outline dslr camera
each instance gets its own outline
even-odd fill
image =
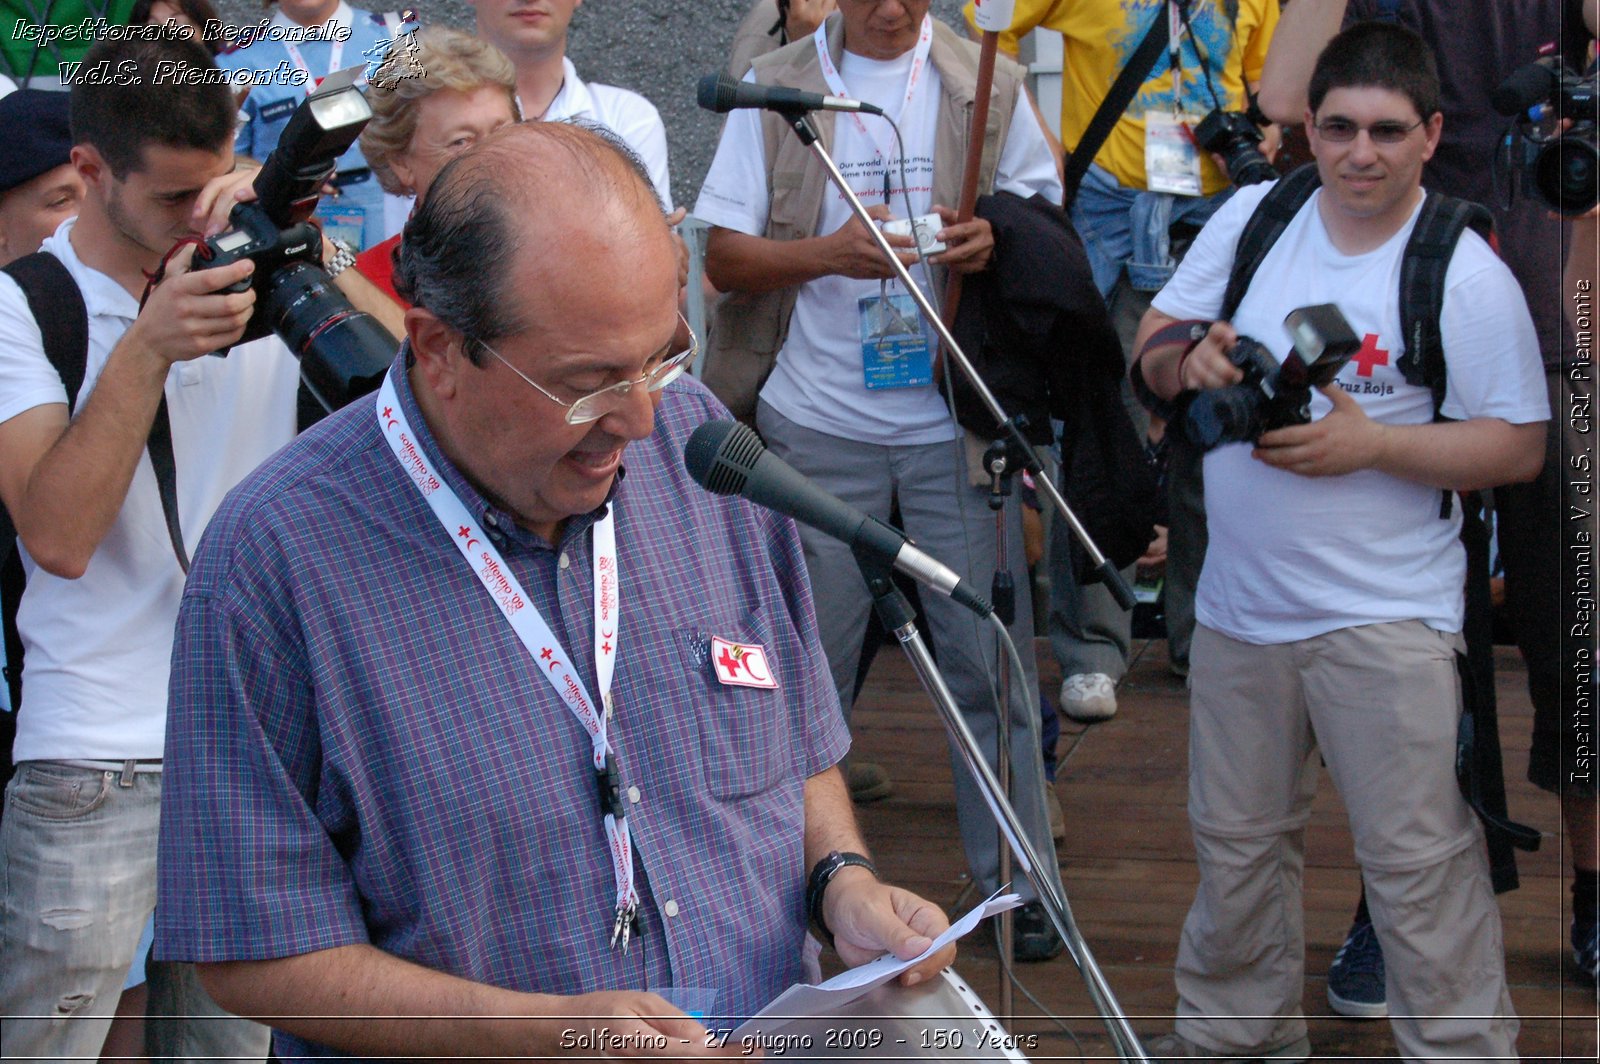
[[[1584,78],[1572,73],[1558,56],[1548,56],[1516,70],[1491,95],[1491,104],[1503,115],[1516,119],[1517,132],[1509,133],[1501,148],[1503,164],[1517,179],[1529,183],[1549,206],[1568,218],[1583,215],[1593,208],[1600,196],[1600,152],[1597,148],[1597,77],[1592,73]],[[1540,131],[1545,118],[1570,119],[1571,126],[1556,136]]]
[[[1232,184],[1240,187],[1274,180],[1280,175],[1257,147],[1264,138],[1260,129],[1247,113],[1216,108],[1206,115],[1194,130],[1196,140],[1203,150],[1222,157]]]
[[[1262,434],[1281,427],[1309,423],[1312,390],[1331,383],[1349,359],[1362,345],[1336,304],[1323,304],[1299,308],[1287,314],[1284,324],[1294,346],[1281,365],[1269,349],[1256,340],[1242,335],[1228,352],[1229,360],[1245,373],[1240,383],[1197,393],[1187,408],[1185,427],[1189,439],[1207,451],[1225,443],[1257,441]]]
[[[330,412],[377,387],[393,358],[398,342],[371,316],[354,308],[323,269],[321,231],[308,220],[339,158],[355,140],[371,116],[370,106],[354,83],[363,68],[358,66],[327,77],[317,91],[300,104],[254,181],[256,200],[235,205],[230,214],[230,228],[196,248],[194,268],[216,268],[247,258],[256,265],[251,277],[224,291],[257,290],[257,303],[240,342],[276,333],[300,361],[302,377],[319,402]]]

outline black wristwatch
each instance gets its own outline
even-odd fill
[[[870,859],[860,853],[833,851],[817,863],[810,872],[805,895],[806,912],[811,927],[819,939],[832,948],[834,944],[834,937],[823,916],[823,899],[828,884],[835,875],[846,867],[857,866],[865,868],[876,878],[876,868]]]

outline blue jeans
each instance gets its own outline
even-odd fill
[[[6,1016],[0,1036],[8,1058],[98,1058],[144,925],[155,906],[157,838],[161,789],[160,772],[122,772],[35,761],[21,763],[6,791],[0,841],[0,1015]],[[180,989],[166,994],[181,1035],[154,1029],[152,1035],[209,1059],[264,1059],[268,1044],[268,1029],[225,1014],[203,994],[191,972],[177,973]],[[161,992],[162,972],[153,964],[149,972],[153,1000]]]
[[[1200,227],[1231,194],[1231,188],[1209,197],[1187,197],[1123,187],[1109,172],[1096,164],[1091,164],[1081,183],[1070,214],[1086,250],[1096,286],[1107,300],[1126,268],[1128,283],[1138,291],[1155,293],[1167,282],[1176,266],[1170,251],[1170,227],[1179,221]]]

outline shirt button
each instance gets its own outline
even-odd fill
[[[632,804],[638,804],[641,800],[642,794],[637,786],[629,786],[627,793],[629,800]]]
[[[484,518],[484,524],[492,528],[498,527],[498,520],[495,514],[491,512],[486,512]]]
[[[668,899],[663,906],[663,911],[666,916],[670,918],[676,917],[679,913],[679,907],[676,901]]]
[[[560,569],[565,570],[570,569],[570,559],[568,553],[562,552],[559,556],[558,562]]]

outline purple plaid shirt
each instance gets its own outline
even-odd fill
[[[160,845],[157,956],[200,961],[271,958],[363,942],[423,965],[505,988],[561,994],[625,988],[716,988],[713,1018],[749,1016],[798,977],[804,929],[803,781],[842,758],[849,741],[817,635],[798,536],[787,518],[700,490],[682,466],[682,446],[694,426],[727,413],[696,381],[668,386],[651,436],[627,447],[627,477],[614,491],[623,608],[611,732],[635,844],[642,921],[627,955],[609,947],[615,891],[586,733],[554,693],[381,438],[369,399],[352,403],[275,456],[234,491],[209,526],[186,586],[174,650]],[[402,371],[394,371],[401,403],[429,457],[491,537],[594,691],[591,514],[570,520],[555,550],[496,510],[439,454]],[[763,646],[780,684],[777,691],[720,685],[709,658],[711,636]],[[279,1034],[278,1054],[292,1058],[326,1051]]]

